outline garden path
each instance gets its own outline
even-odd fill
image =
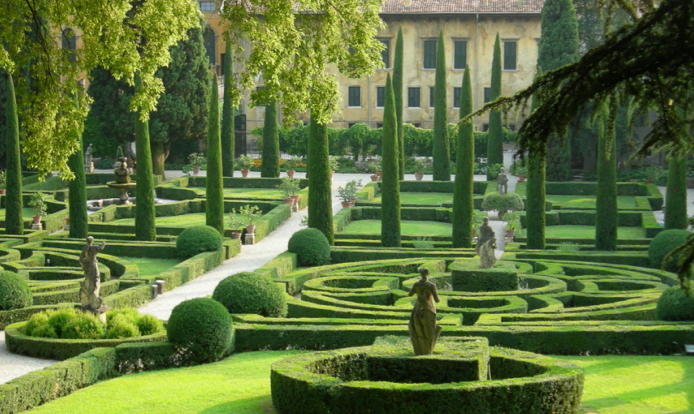
[[[33,371],[38,370],[58,362],[54,360],[41,359],[14,354],[9,352],[5,345],[5,335],[4,331],[0,331],[0,384],[3,384],[13,379]]]

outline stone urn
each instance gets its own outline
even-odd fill
[[[201,167],[199,166],[194,166],[192,167],[194,175],[198,175],[201,169]]]
[[[378,182],[380,178],[381,177],[377,174],[374,174],[370,176],[373,183],[374,182]]]
[[[243,177],[247,177],[250,171],[251,170],[246,169],[242,169],[241,171],[240,169],[242,176]]]
[[[293,178],[294,178],[295,170],[287,170],[286,172],[288,177]]]
[[[254,234],[254,231],[256,226],[254,225],[247,225],[246,228],[247,233],[250,234]]]

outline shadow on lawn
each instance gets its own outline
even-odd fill
[[[272,403],[271,395],[267,395],[258,397],[232,401],[214,406],[206,409],[199,412],[199,414],[206,414],[239,413],[241,412],[246,413],[278,414]]]

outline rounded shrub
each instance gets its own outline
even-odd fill
[[[47,325],[49,317],[47,313],[43,312],[32,315],[25,325],[23,329],[24,334],[28,336],[34,336],[33,334],[34,330],[43,325]]]
[[[322,232],[313,228],[307,228],[299,231],[293,234],[288,243],[288,251],[296,254],[299,265],[304,266],[313,266],[327,264],[330,258],[330,245],[328,240]]]
[[[50,324],[46,323],[36,327],[31,331],[31,336],[35,337],[44,338],[57,339],[58,335],[53,327]]]
[[[0,271],[0,311],[5,310],[21,309],[32,305],[32,295],[29,287],[26,281],[15,273],[7,271]]]
[[[219,301],[231,314],[257,314],[268,317],[284,317],[287,313],[287,302],[281,289],[271,280],[261,275],[254,273],[240,273],[228,277],[221,281],[214,290],[213,299]]]
[[[649,246],[648,254],[651,265],[654,268],[660,269],[666,256],[675,249],[685,243],[687,239],[692,233],[685,230],[672,229],[660,232],[651,242]],[[670,259],[664,268],[666,271],[677,272],[677,265],[680,255],[676,254]]]
[[[136,309],[128,308],[120,308],[122,309],[111,310],[106,313],[107,321],[107,329],[111,328],[113,322],[116,318],[120,318],[124,319],[129,322],[134,324],[141,316]]]
[[[49,313],[48,325],[50,325],[55,331],[59,337],[62,337],[62,333],[67,324],[75,318],[77,314],[76,310],[73,308],[63,308]]]
[[[152,315],[141,315],[136,323],[138,329],[141,335],[144,336],[151,335],[163,331],[164,329],[162,322]]]
[[[136,337],[140,336],[140,332],[138,328],[127,316],[121,315],[117,315],[112,319],[110,323],[106,334],[106,338],[111,339],[118,339]]]
[[[481,209],[485,211],[495,210],[499,212],[499,217],[502,218],[504,214],[510,211],[522,211],[524,207],[523,199],[516,193],[512,193],[500,194],[496,192],[493,192],[488,194],[484,197]]]
[[[182,302],[173,309],[167,327],[167,339],[176,346],[193,362],[211,362],[221,359],[230,345],[232,324],[230,315],[226,308],[218,301],[208,298],[198,298]]]
[[[685,290],[678,286],[672,287],[664,291],[657,303],[656,308],[656,319],[666,321],[694,321],[694,292],[687,293]]]
[[[63,339],[103,339],[105,325],[94,315],[86,313],[77,313],[76,316],[65,325],[60,336]]]
[[[185,229],[178,237],[176,242],[176,246],[180,257],[184,258],[188,258],[204,252],[219,250],[222,246],[223,239],[220,233],[214,228],[210,226],[194,226]]]

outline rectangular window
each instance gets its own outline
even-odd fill
[[[350,86],[348,90],[348,106],[351,107],[360,107],[361,105],[360,88],[361,90],[360,86]]]
[[[376,123],[376,128],[381,128],[383,127],[383,123]]]
[[[491,88],[487,87],[485,87],[484,90],[484,102],[485,104],[491,101]]]
[[[434,87],[430,87],[430,95],[429,106],[433,108],[435,105],[435,89]]]
[[[353,122],[349,122],[351,123],[348,123],[348,128],[350,128],[355,125],[357,124]]]
[[[385,47],[382,51],[381,53],[384,66],[384,68],[390,68],[390,40],[386,39],[380,39],[380,41]]]
[[[454,87],[453,92],[453,107],[456,108],[460,108],[461,94],[462,88],[460,87]]]
[[[483,124],[483,132],[487,132],[489,129],[489,124]]]
[[[435,69],[436,65],[436,56],[437,40],[425,40],[424,43],[424,60],[423,69]]]
[[[503,70],[516,70],[517,68],[516,56],[517,56],[517,41],[504,41],[504,51]]]
[[[380,108],[384,107],[385,95],[385,87],[377,87],[377,98],[376,107]]]
[[[418,87],[412,87],[408,88],[408,107],[420,107],[420,88]]]
[[[467,62],[467,41],[454,41],[454,69],[465,69]]]
[[[203,11],[215,11],[215,1],[202,1],[198,4],[200,4],[200,10]]]

